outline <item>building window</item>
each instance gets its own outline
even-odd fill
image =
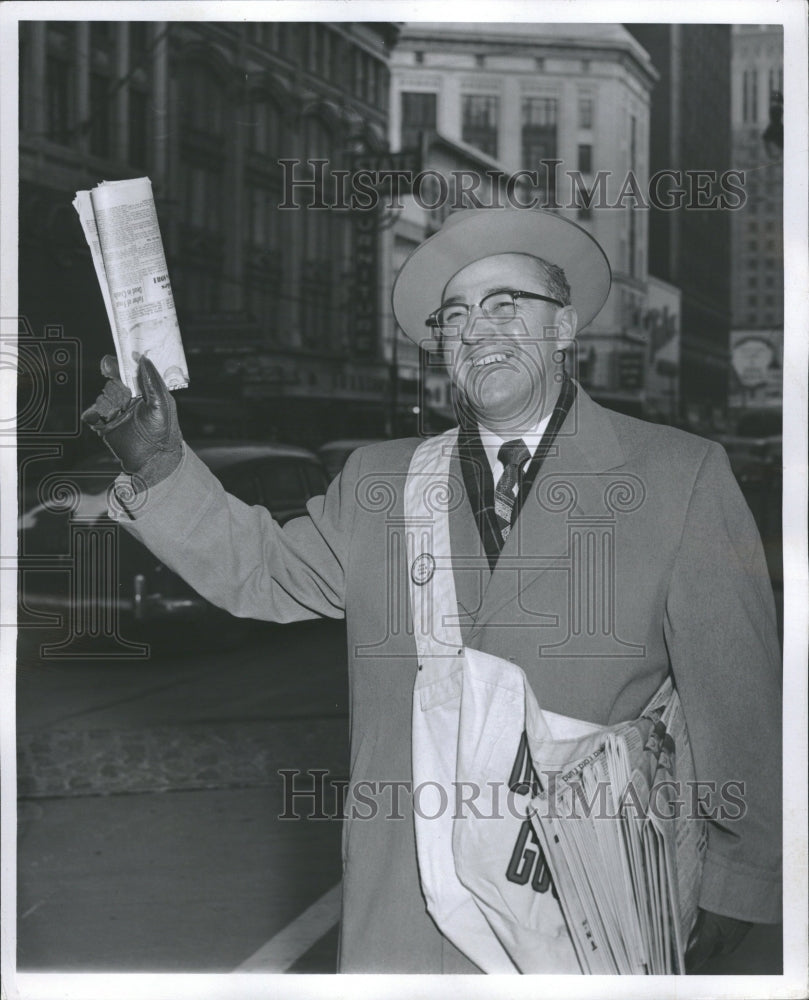
[[[137,166],[146,167],[148,160],[148,98],[146,93],[132,88],[129,97],[129,162]]]
[[[755,124],[758,120],[757,110],[758,100],[758,78],[757,69],[750,70],[751,85],[750,109],[751,115],[750,121]]]
[[[322,56],[321,52],[322,26],[316,23],[310,23],[308,27],[307,67],[310,72],[316,73],[320,71]]]
[[[773,295],[766,295],[764,298],[764,305],[771,307],[775,304]]]
[[[178,279],[178,299],[187,310],[198,315],[203,315],[218,311],[220,307],[220,273],[219,268],[207,264],[186,262],[179,270]]]
[[[209,139],[224,137],[225,108],[224,86],[218,76],[207,66],[201,63],[193,63],[187,66],[183,75],[182,102],[182,123],[193,133],[197,133]]]
[[[345,221],[339,214],[325,211],[303,211],[299,231],[301,240],[300,253],[300,268],[297,309],[298,322],[305,349],[329,350],[338,338],[340,320],[335,318],[333,307],[335,294],[335,275],[344,250],[340,242],[341,229]],[[305,158],[321,158],[330,159],[335,156],[335,138],[318,117],[307,117],[302,124],[302,147]]]
[[[332,70],[333,36],[331,31],[324,27],[322,41],[322,76],[327,80],[331,79]]]
[[[222,192],[221,171],[215,167],[200,163],[185,163],[183,171],[184,175],[185,217],[188,223],[192,228],[220,235],[222,228]]]
[[[48,138],[55,142],[66,145],[70,142],[73,126],[73,86],[74,74],[72,61],[61,57],[48,55],[46,66],[46,125]]]
[[[278,52],[285,58],[292,61],[295,61],[295,25],[289,22],[280,22],[278,36]]]
[[[521,106],[521,127],[522,167],[533,170],[540,170],[540,178],[547,188],[546,194],[551,197],[554,192],[554,170],[541,170],[540,161],[557,159],[557,130],[558,102],[555,98],[524,97]]]
[[[75,70],[76,48],[76,26],[74,22],[49,22],[46,29],[45,98],[45,130],[47,138],[54,142],[65,145],[69,144],[74,138],[76,108],[74,91],[76,79]]]
[[[758,304],[758,300],[757,295],[749,295],[747,298],[747,303],[749,307],[756,307]]]
[[[250,191],[250,242],[253,247],[261,250],[278,249],[280,245],[280,215],[277,209],[278,199],[278,192],[270,188],[260,187],[253,187]]]
[[[354,48],[353,53],[354,76],[353,79],[353,94],[360,99],[364,98],[366,85],[367,61],[366,53],[362,49]]]
[[[578,144],[578,170],[584,173],[592,173],[592,144]]]
[[[579,97],[578,106],[578,127],[581,129],[591,129],[593,126],[593,99],[590,97]]]
[[[744,123],[748,123],[751,119],[750,114],[750,92],[749,88],[750,84],[750,70],[744,70],[742,76],[742,119]]]
[[[495,96],[466,94],[462,98],[462,135],[463,141],[477,148],[493,158],[497,158],[498,142],[497,132],[498,128],[499,97]]]
[[[283,145],[282,136],[282,118],[279,107],[272,101],[268,100],[260,93],[253,93],[250,100],[250,111],[248,117],[246,143],[248,150],[254,153],[275,157],[280,156]]]
[[[401,92],[401,148],[407,149],[418,147],[421,133],[435,131],[437,123],[437,95],[433,93]]]
[[[134,21],[129,23],[129,47],[130,71],[141,67],[145,67],[146,60],[148,53],[148,45],[147,24],[143,22]]]
[[[111,133],[112,129],[111,120],[112,103],[110,92],[109,78],[106,74],[90,73],[89,96],[90,132],[89,138],[90,151],[94,156],[107,157],[111,152]]]
[[[639,270],[636,264],[637,238],[637,214],[630,206],[629,213],[629,254],[630,276],[637,276]],[[637,119],[635,115],[630,115],[630,132],[629,143],[630,151],[629,158],[630,170],[634,173],[637,167]]]
[[[113,40],[112,32],[113,26],[112,22],[95,21],[90,23],[90,43],[93,51],[108,54],[112,46]]]

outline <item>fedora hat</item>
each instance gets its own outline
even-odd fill
[[[596,240],[583,228],[555,214],[541,210],[509,208],[483,208],[457,211],[448,217],[440,230],[412,251],[399,272],[392,288],[392,307],[396,320],[410,339],[418,343],[427,336],[426,319],[441,303],[441,296],[448,281],[465,266],[488,256],[506,253],[531,254],[563,269],[571,290],[571,302],[578,315],[578,330],[590,323],[605,303],[611,285],[611,270],[606,255]]]

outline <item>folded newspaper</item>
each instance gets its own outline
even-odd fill
[[[140,394],[136,376],[138,359],[145,355],[153,362],[170,390],[188,387],[188,373],[155,206],[150,178],[143,178],[100,183],[91,191],[78,191],[73,202],[89,245],[114,340],[121,378],[135,396]]]
[[[701,817],[690,816],[685,790],[694,777],[690,746],[678,695],[669,688],[664,702],[646,710],[643,717],[601,734],[575,740],[529,740],[534,767],[542,774],[554,776],[531,801],[531,821],[543,850],[582,970],[594,974],[684,974],[684,950],[696,916],[702,867],[707,841],[706,823]]]

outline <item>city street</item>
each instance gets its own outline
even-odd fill
[[[227,972],[241,967],[258,971],[334,972],[336,959],[340,870],[340,821],[283,821],[284,787],[278,769],[322,769],[338,779],[347,775],[347,716],[344,629],[341,622],[325,621],[282,627],[255,623],[245,643],[225,651],[164,651],[144,661],[39,660],[39,643],[53,640],[54,632],[23,632],[19,647],[18,696],[18,965],[21,970]],[[178,628],[178,649],[194,637]],[[299,800],[304,815],[311,806]]]
[[[806,994],[806,865],[804,775],[805,497],[803,277],[806,64],[806,24],[795,0],[771,0],[739,18],[682,19],[676,7],[637,21],[629,5],[602,19],[525,4],[526,16],[451,20],[370,4],[366,20],[317,20],[330,6],[254,5],[240,18],[168,5],[158,21],[123,4],[62,17],[59,5],[2,4],[0,19],[10,50],[10,193],[1,262],[9,283],[0,332],[6,418],[0,438],[17,473],[17,536],[13,477],[3,478],[4,621],[17,620],[15,746],[4,743],[4,835],[16,790],[16,855],[3,854],[4,879],[17,863],[16,934],[2,933],[2,961],[26,973],[250,973],[289,973],[282,990],[308,987],[299,974],[336,974],[341,938],[344,969],[443,971],[453,941],[482,969],[496,968],[461,936],[455,877],[465,880],[474,921],[489,919],[493,959],[529,967],[490,916],[487,892],[512,913],[553,889],[583,969],[649,970],[688,947],[656,914],[696,900],[717,916],[787,921],[755,926],[733,954],[711,956],[702,973],[735,976],[784,973],[783,996]],[[533,691],[549,733],[633,717],[664,676],[681,696],[685,728],[675,733],[676,697],[636,748],[646,767],[722,782],[720,814],[680,826],[642,818],[584,829],[519,821],[519,833],[421,824],[415,796],[437,776],[477,795],[484,782],[555,805],[541,765],[568,747],[532,739]],[[635,765],[626,743],[600,735],[559,773],[601,805],[603,775],[624,781],[620,806],[636,805]],[[237,619],[210,603],[255,612],[285,617],[290,606],[347,613],[350,623],[324,619],[285,625]],[[399,796],[402,777],[414,802],[395,828],[362,791]],[[481,650],[490,701],[477,702],[463,643]],[[705,952],[732,933],[708,918],[700,924]],[[778,881],[798,901],[799,917],[775,903]],[[347,810],[344,858],[342,813],[351,770],[357,812]],[[733,478],[759,530],[763,556]]]

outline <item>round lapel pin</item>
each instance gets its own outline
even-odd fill
[[[411,577],[414,583],[420,586],[424,585],[433,577],[435,570],[435,561],[432,555],[428,553],[422,553],[414,559],[411,568]]]

